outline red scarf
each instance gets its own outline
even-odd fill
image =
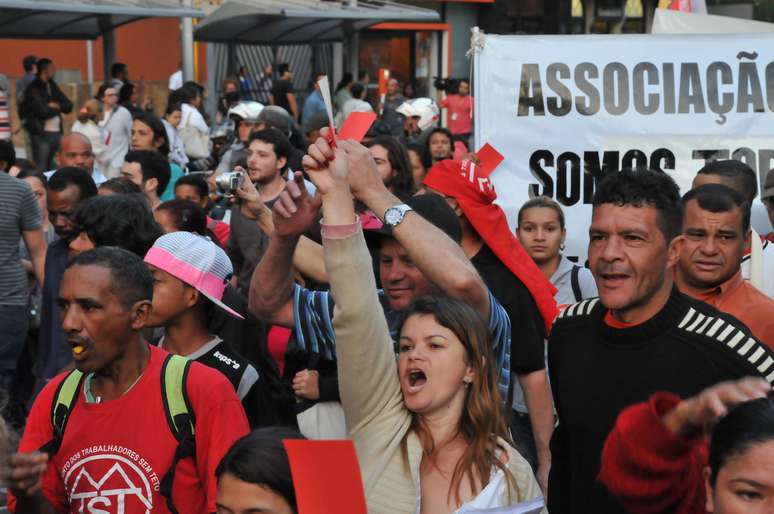
[[[487,176],[483,176],[479,168],[471,161],[444,160],[437,163],[429,170],[423,182],[427,186],[456,200],[467,219],[485,243],[508,269],[526,286],[536,303],[548,333],[558,312],[557,306],[554,296],[557,290],[550,281],[546,278],[509,228],[505,215],[501,208],[493,203],[497,196],[492,182]]]

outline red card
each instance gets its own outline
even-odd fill
[[[346,120],[345,120],[337,134],[338,138],[342,140],[351,139],[360,142],[366,134],[377,117],[375,113],[371,111],[368,112],[352,112]]]
[[[352,441],[348,440],[337,441],[303,440],[289,439],[283,441],[289,460],[297,500],[298,514],[367,514],[365,499],[358,461]]]
[[[478,174],[484,177],[488,177],[505,158],[492,146],[488,142],[475,154],[479,160],[478,169]]]

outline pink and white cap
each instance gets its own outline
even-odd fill
[[[163,235],[156,240],[152,248],[146,254],[144,261],[175,277],[196,289],[216,305],[238,319],[245,319],[241,315],[226,305],[222,301],[224,291],[233,272],[232,263],[224,251],[217,245],[207,238],[190,232],[174,232]]]

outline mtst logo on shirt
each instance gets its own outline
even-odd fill
[[[150,514],[153,510],[153,492],[159,490],[159,479],[148,462],[131,449],[114,445],[97,445],[80,450],[72,455],[63,466],[62,475],[70,506],[72,512],[88,514],[128,514],[141,513]]]

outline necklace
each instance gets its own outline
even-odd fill
[[[138,383],[144,372],[139,375],[131,385],[122,393],[120,397],[125,395]],[[93,374],[88,375],[88,382],[87,386],[90,394],[91,388],[91,383],[93,378]],[[94,403],[101,404],[104,397],[100,396],[94,396]]]

